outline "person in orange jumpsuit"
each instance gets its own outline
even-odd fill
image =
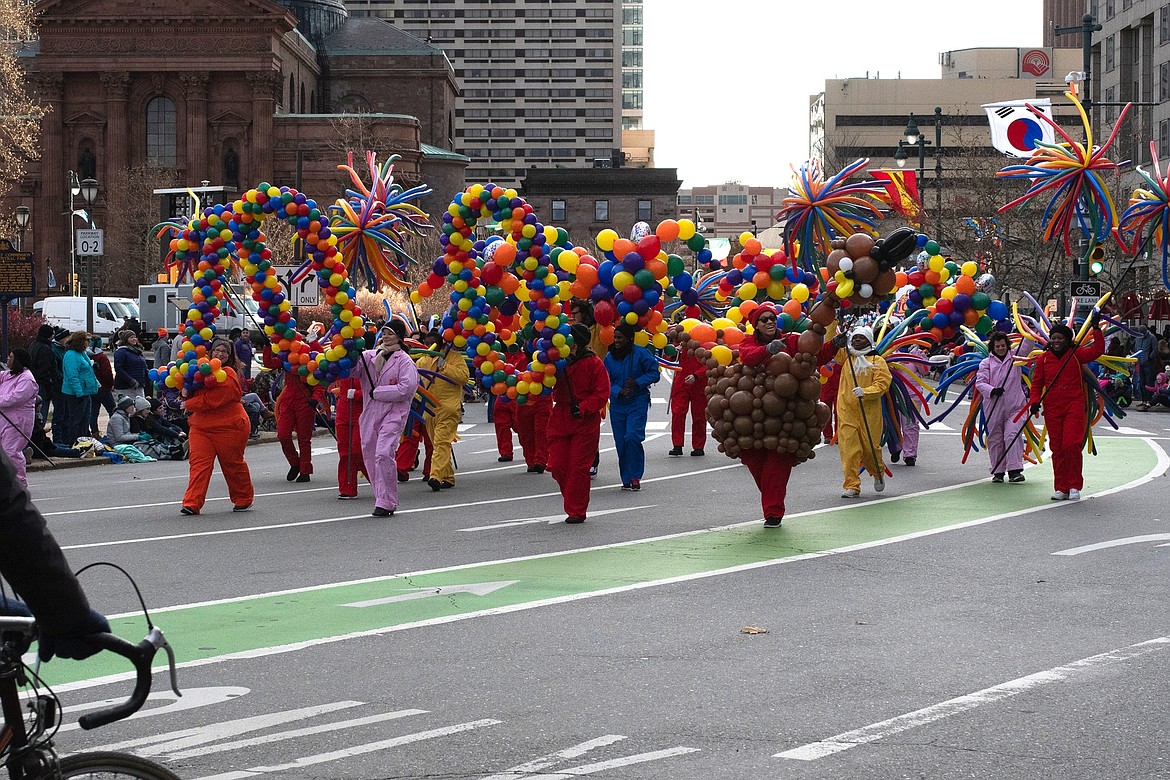
[[[497,444],[497,449],[499,453],[498,462],[512,462],[514,455],[514,449],[512,434],[514,430],[520,436],[518,420],[518,404],[505,393],[496,398],[492,415]],[[526,360],[523,351],[509,352],[504,361],[519,371],[523,370]]]
[[[325,405],[324,388],[318,384],[311,386],[295,371],[284,370],[283,389],[276,401],[277,427],[277,437],[290,468],[286,477],[287,481],[308,482],[313,471],[311,452],[311,444],[317,412]],[[286,368],[284,362],[274,354],[270,346],[265,345],[263,359],[265,367],[278,370]]]
[[[707,402],[706,391],[706,367],[683,349],[679,356],[679,370],[675,372],[671,388],[670,399],[672,446],[669,455],[675,457],[682,456],[685,437],[686,418],[689,409],[692,423],[692,456],[703,456],[707,433],[706,410]]]
[[[553,392],[554,403],[548,427],[548,468],[561,489],[566,515],[565,523],[576,524],[585,522],[590,495],[590,468],[599,446],[602,413],[610,397],[610,380],[604,365],[589,346],[590,334],[587,326],[576,324],[572,326],[573,349],[563,376],[559,377]]]
[[[241,401],[243,393],[241,382],[234,366],[236,362],[232,345],[224,339],[216,339],[212,344],[211,358],[219,360],[226,375],[225,381],[184,387],[184,406],[188,414],[189,432],[189,482],[182,501],[181,514],[198,515],[206,500],[206,493],[217,458],[227,484],[230,498],[235,512],[247,511],[253,505],[254,491],[244,454],[250,431],[249,421]]]
[[[1082,367],[1104,354],[1105,340],[1099,326],[1099,314],[1094,313],[1090,321],[1090,342],[1075,348],[1072,330],[1063,324],[1054,325],[1050,331],[1048,349],[1035,359],[1029,396],[1031,415],[1038,416],[1042,406],[1054,471],[1054,492],[1051,500],[1080,500],[1083,483],[1083,452],[1088,424],[1087,407],[1089,400]]]
[[[793,454],[769,449],[746,448],[740,450],[740,460],[750,472],[760,492],[765,528],[779,528],[784,517],[787,486],[794,463]],[[778,309],[770,302],[765,302],[751,311],[747,317],[755,332],[741,343],[739,351],[740,362],[748,366],[759,366],[764,364],[774,355],[782,351],[795,354],[799,334],[782,337],[777,327]],[[836,350],[827,340],[817,356],[817,365],[827,364]]]

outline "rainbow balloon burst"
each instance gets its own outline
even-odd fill
[[[327,383],[346,376],[363,347],[364,324],[337,249],[337,240],[313,200],[290,188],[262,183],[229,206],[219,205],[205,208],[201,217],[191,219],[172,241],[173,263],[190,270],[193,283],[192,302],[183,331],[183,358],[151,377],[175,388],[225,381],[227,372],[208,359],[208,347],[215,334],[214,320],[220,314],[234,254],[253,291],[265,332],[287,370],[298,373],[310,384]],[[325,338],[330,342],[324,352],[312,351],[297,333],[288,302],[271,263],[271,254],[260,226],[273,213],[294,227],[310,255],[305,267],[316,274],[335,319]]]
[[[353,188],[346,190],[346,199],[339,199],[330,209],[330,228],[337,241],[344,265],[351,277],[373,291],[380,290],[384,285],[396,290],[406,290],[410,285],[406,278],[408,264],[414,262],[403,246],[409,234],[422,235],[432,228],[427,214],[408,201],[430,194],[430,188],[422,185],[406,190],[393,181],[393,163],[401,157],[393,155],[379,166],[375,152],[365,153],[371,184],[368,188],[353,167],[353,153],[349,152],[348,165],[339,165],[338,169],[349,173]]]
[[[1062,238],[1065,252],[1071,255],[1070,234],[1075,220],[1082,234],[1096,244],[1107,240],[1118,226],[1118,219],[1113,199],[1100,172],[1117,169],[1119,165],[1104,157],[1114,141],[1131,104],[1124,107],[1106,143],[1098,148],[1093,148],[1093,138],[1086,112],[1074,93],[1066,91],[1065,96],[1071,100],[1081,115],[1087,144],[1076,143],[1052,118],[1028,105],[1029,110],[1041,120],[1048,123],[1065,141],[1061,144],[1038,143],[1032,156],[1026,164],[1008,166],[997,173],[997,177],[1029,179],[1032,183],[1025,194],[999,208],[1001,213],[1046,193],[1051,196],[1042,216],[1043,242],[1058,236]]]
[[[1158,158],[1156,143],[1150,142],[1151,156],[1156,175],[1152,177],[1140,167],[1136,169],[1149,185],[1148,189],[1135,189],[1130,197],[1129,204],[1119,220],[1117,233],[1122,244],[1130,254],[1137,255],[1141,246],[1156,242],[1161,251],[1163,284],[1170,288],[1170,277],[1167,266],[1170,259],[1170,184],[1170,169],[1163,178]],[[1128,247],[1120,236],[1131,236]]]
[[[844,238],[856,233],[876,234],[875,220],[883,216],[877,205],[889,205],[889,198],[882,183],[877,181],[847,183],[848,179],[868,165],[869,159],[859,159],[825,182],[819,161],[811,160],[802,164],[799,171],[794,170],[790,191],[792,195],[784,199],[784,207],[777,216],[777,221],[786,221],[783,233],[786,253],[794,268],[799,264],[807,271],[813,271],[818,264],[814,249],[824,258],[830,253],[832,240],[839,237]]]

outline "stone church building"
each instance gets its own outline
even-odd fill
[[[96,226],[109,229],[130,210],[125,182],[129,171],[154,172],[160,187],[227,187],[239,194],[263,181],[295,187],[325,206],[344,194],[347,178],[336,169],[350,149],[360,161],[366,149],[402,155],[394,172],[404,187],[426,182],[435,192],[421,205],[436,216],[462,187],[467,158],[453,152],[456,76],[443,51],[377,18],[349,18],[341,0],[192,0],[181,4],[162,0],[40,0],[39,35],[22,56],[32,87],[49,111],[42,124],[41,159],[33,162],[18,194],[0,206],[7,214],[22,203],[33,211],[26,247],[35,253],[40,294],[69,291],[70,229],[84,226],[78,217],[70,226],[70,174],[99,181],[100,193],[92,212]],[[102,294],[135,294],[140,278],[106,278],[94,288]],[[50,265],[57,287],[45,287]]]

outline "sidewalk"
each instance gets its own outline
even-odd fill
[[[41,459],[30,460],[25,467],[28,472],[66,468],[106,465],[121,465],[112,463],[107,457],[100,456],[85,458],[55,458],[52,463]],[[276,432],[261,431],[259,439],[248,442],[248,446],[277,442]],[[101,416],[98,423],[101,424]]]

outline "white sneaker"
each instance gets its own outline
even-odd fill
[[[846,489],[841,495],[841,497],[846,498],[857,498],[860,494],[859,490],[851,489]]]
[[[880,493],[884,491],[884,480],[880,477],[874,479],[874,491]]]
[[[1080,500],[1081,496],[1080,491],[1076,489],[1070,489],[1066,498],[1071,501],[1076,501]]]
[[[1060,500],[1065,500],[1069,498],[1069,495],[1063,492],[1059,491],[1055,491],[1051,496],[1051,500],[1057,501]],[[1078,496],[1079,499],[1079,493]]]

